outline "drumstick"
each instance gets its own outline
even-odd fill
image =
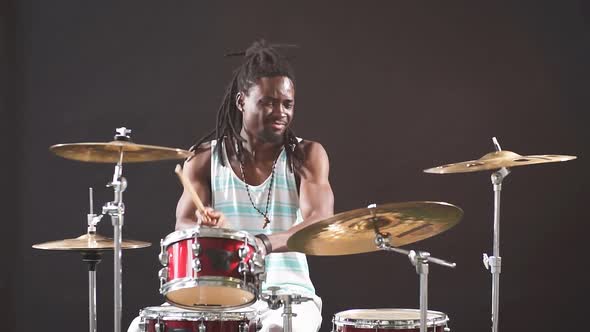
[[[182,169],[181,166],[177,164],[175,170],[175,172],[178,176],[185,190],[186,190],[190,193],[192,200],[196,207],[202,215],[206,218],[207,218],[207,216],[205,212],[205,208],[194,188],[186,176],[182,173]]]

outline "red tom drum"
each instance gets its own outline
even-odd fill
[[[175,231],[161,241],[160,261],[164,267],[160,270],[159,275],[161,283],[160,293],[164,295],[166,301],[176,306],[189,309],[210,310],[221,310],[248,306],[257,300],[264,274],[264,258],[260,255],[254,236],[246,232],[220,228],[212,228],[199,227],[190,229]]]

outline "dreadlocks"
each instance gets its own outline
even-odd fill
[[[237,108],[235,98],[239,92],[246,92],[256,83],[259,78],[265,77],[286,76],[295,84],[295,78],[293,70],[289,62],[271,45],[267,44],[264,40],[256,41],[244,52],[232,53],[227,56],[241,55],[245,57],[245,61],[233,73],[233,77],[224,94],[222,102],[218,110],[215,129],[197,141],[189,150],[194,153],[202,143],[215,139],[219,141],[227,139],[238,158],[243,161],[243,152],[242,143],[244,139],[240,134],[242,127],[242,112]],[[287,128],[284,134],[283,142],[291,170],[299,174],[304,158],[304,154],[299,142],[291,128]],[[222,144],[217,144],[214,153],[222,153]],[[221,162],[225,167],[225,160],[221,158]]]

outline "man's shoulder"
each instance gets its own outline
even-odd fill
[[[209,172],[211,157],[211,151],[212,141],[201,143],[198,147],[191,148],[192,156],[187,159],[185,163],[185,167],[190,174],[198,175],[201,174],[208,174]]]
[[[312,157],[315,155],[319,154],[323,154],[325,153],[325,149],[322,144],[316,141],[315,141],[304,139],[299,144],[306,157],[306,160],[308,157]]]

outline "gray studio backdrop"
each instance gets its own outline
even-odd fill
[[[422,169],[446,163],[474,159],[492,151],[491,136],[497,136],[503,148],[522,154],[567,154],[580,156],[573,162],[516,168],[505,182],[502,200],[501,255],[503,259],[500,330],[555,331],[585,323],[581,302],[587,294],[586,275],[579,271],[586,263],[587,202],[588,140],[582,115],[588,110],[589,39],[588,6],[581,2],[505,2],[501,4],[438,2],[369,1],[363,2],[267,2],[33,1],[9,1],[3,22],[6,68],[4,154],[6,210],[2,292],[9,299],[3,320],[12,331],[82,331],[87,329],[87,269],[79,255],[32,250],[31,244],[74,237],[85,232],[88,187],[95,187],[95,210],[112,198],[112,191],[104,186],[112,178],[113,165],[76,162],[55,157],[47,149],[52,144],[111,140],[115,127],[130,126],[136,143],[185,148],[213,128],[215,112],[238,59],[223,58],[224,52],[242,49],[256,38],[301,45],[290,52],[298,76],[295,130],[299,136],[321,142],[329,153],[336,213],[362,207],[368,204],[422,200],[444,201],[458,205],[466,212],[462,221],[449,231],[405,248],[426,250],[458,264],[454,270],[431,265],[429,308],[447,313],[454,331],[485,331],[490,328],[491,276],[482,266],[482,253],[491,254],[493,194],[488,172],[442,176],[422,173]],[[130,183],[124,197],[127,209],[123,237],[151,242],[152,247],[123,252],[124,328],[142,308],[162,303],[157,276],[159,240],[173,231],[175,204],[182,190],[173,172],[175,161],[126,165],[124,173]],[[309,257],[312,279],[324,302],[322,331],[330,331],[333,314],[351,308],[418,308],[418,277],[405,256],[377,252],[349,256]],[[101,332],[113,329],[112,257],[108,254],[98,268],[98,321]],[[106,217],[98,227],[100,234],[112,236],[110,221]]]

